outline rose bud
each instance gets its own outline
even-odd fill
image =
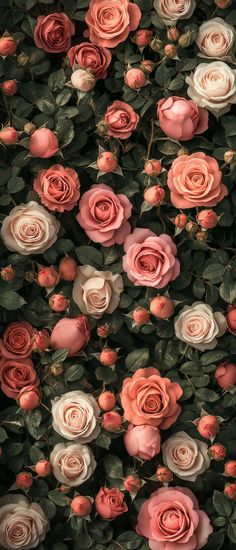
[[[163,45],[162,41],[156,36],[150,41],[150,46],[152,50],[158,53],[162,49]]]
[[[188,221],[185,227],[186,231],[188,231],[190,233],[195,234],[197,232],[198,228],[197,224],[195,222],[189,221]]]
[[[198,32],[191,30],[188,31],[180,36],[178,40],[178,45],[182,48],[186,48],[190,46],[194,41],[197,36]]]
[[[63,365],[60,363],[53,363],[50,367],[50,372],[53,376],[57,376],[61,375],[64,369],[63,370]]]
[[[35,464],[35,471],[39,477],[45,477],[50,476],[53,470],[51,463],[47,460],[41,460]]]
[[[140,48],[145,48],[149,44],[152,33],[150,30],[146,29],[140,29],[135,32],[134,39],[135,44]]]
[[[227,362],[220,364],[217,368],[215,372],[215,378],[217,382],[218,385],[222,388],[226,390],[230,388],[232,386],[236,384],[236,365],[232,363],[225,363]]]
[[[59,268],[59,273],[60,277],[62,280],[71,282],[74,281],[77,276],[77,265],[76,261],[72,258],[68,256],[66,256],[60,261]]]
[[[236,335],[236,307],[229,307],[227,313],[226,317],[227,325],[229,330],[232,334]]]
[[[0,56],[5,57],[9,56],[13,56],[15,54],[17,47],[17,43],[12,36],[4,36],[0,38]]]
[[[98,156],[97,161],[97,166],[99,170],[103,172],[108,173],[112,172],[116,170],[118,165],[117,160],[115,154],[109,151],[104,151]]]
[[[227,462],[226,462],[224,466],[224,475],[231,477],[236,477],[236,460],[232,460]]]
[[[150,314],[148,310],[143,307],[139,307],[133,311],[133,318],[134,322],[138,325],[142,325],[148,323],[150,319]]]
[[[122,418],[120,414],[118,412],[114,411],[109,411],[111,412],[106,412],[103,416],[103,418],[102,425],[104,429],[108,431],[115,432],[120,430],[122,425]]]
[[[45,351],[48,348],[50,340],[50,335],[47,329],[42,329],[42,330],[35,333],[33,342],[32,346],[32,350],[35,352]]]
[[[114,393],[113,393],[110,391],[104,391],[99,395],[98,400],[98,402],[100,409],[104,411],[109,412],[115,407],[116,403],[116,399]]]
[[[159,465],[156,472],[156,476],[158,481],[162,483],[168,483],[173,480],[173,474],[168,467],[160,465]]]
[[[151,177],[157,176],[160,175],[160,174],[162,170],[161,162],[160,161],[155,159],[152,159],[147,161],[146,160],[144,170],[147,175]]]
[[[16,143],[18,139],[18,131],[14,128],[10,126],[6,127],[5,127],[0,130],[0,142],[4,144],[5,145],[10,145]]]
[[[179,157],[185,155],[189,155],[189,152],[187,148],[183,147],[182,146],[179,150],[178,148],[177,157]]]
[[[5,81],[1,86],[2,90],[3,91],[5,95],[10,96],[14,96],[17,91],[17,85],[16,81],[12,79],[12,80]]]
[[[88,92],[94,88],[96,81],[95,76],[89,70],[81,69],[77,69],[72,73],[71,78],[71,82],[74,88],[75,88],[81,92],[85,93]]]
[[[140,479],[135,475],[130,475],[125,478],[124,481],[124,486],[127,491],[132,494],[133,493],[137,493],[140,489],[142,485],[142,483]]]
[[[65,494],[69,493],[71,491],[71,487],[68,486],[64,484],[60,485],[58,490],[62,493]]]
[[[209,229],[213,228],[217,225],[219,218],[215,212],[213,212],[215,211],[210,209],[208,210],[203,210],[198,214],[196,219],[197,219],[198,224],[204,229]]]
[[[58,140],[55,134],[49,129],[44,127],[36,130],[31,134],[29,141],[29,150],[31,154],[36,157],[43,158],[48,158],[53,156],[59,151]]]
[[[187,214],[181,213],[175,217],[174,222],[175,226],[181,229],[183,229],[186,225],[188,218]]]
[[[53,349],[68,349],[68,357],[71,357],[77,354],[88,342],[90,338],[90,332],[86,315],[80,315],[74,318],[64,318],[58,321],[54,327],[50,339],[50,343]]]
[[[54,294],[50,297],[49,301],[49,305],[53,311],[57,312],[61,312],[65,311],[68,307],[69,305],[69,301],[63,294],[59,293],[58,294]]]
[[[151,299],[150,304],[150,310],[153,315],[158,318],[163,319],[167,319],[172,315],[174,311],[174,307],[173,303],[169,297],[165,296],[158,296]]]
[[[177,40],[179,39],[180,35],[180,33],[176,27],[169,27],[167,30],[167,36],[168,40],[178,41]]]
[[[124,78],[125,84],[130,88],[134,90],[136,90],[142,88],[146,83],[146,78],[144,73],[141,69],[137,68],[132,68],[127,71],[127,72]]]
[[[37,126],[31,122],[29,122],[24,125],[24,132],[29,135],[30,135],[37,130]]]
[[[225,9],[229,7],[231,4],[232,0],[215,0],[215,3],[217,7],[221,9]]]
[[[155,426],[143,425],[136,426],[129,424],[128,428],[124,436],[124,444],[127,451],[130,456],[136,456],[142,460],[151,460],[155,456],[160,453],[161,440],[159,428]]]
[[[196,234],[196,239],[200,242],[205,242],[206,240],[206,235],[204,231],[198,231]]]
[[[224,158],[224,162],[227,164],[231,164],[235,162],[236,160],[236,152],[231,150],[230,150],[226,152],[225,151]]]
[[[71,510],[74,514],[80,517],[84,517],[90,514],[90,513],[92,509],[92,504],[89,498],[85,496],[79,495],[75,497],[74,497],[70,504]]]
[[[103,325],[101,325],[97,327],[97,335],[101,338],[107,338],[108,334],[109,336],[110,329],[108,324],[106,323]]]
[[[224,488],[224,495],[228,497],[231,500],[236,500],[236,483],[232,483],[230,484],[226,484]]]
[[[117,360],[117,352],[114,350],[107,348],[105,350],[104,348],[100,354],[99,359],[103,366],[111,366],[115,364]]]
[[[224,460],[227,454],[227,451],[225,446],[219,443],[216,443],[209,447],[208,451],[212,459],[217,460],[215,461],[220,461]]]
[[[3,280],[7,282],[11,282],[14,279],[15,275],[15,270],[10,266],[6,266],[6,267],[2,269],[0,273]]]
[[[47,288],[51,288],[55,286],[59,279],[59,275],[54,266],[51,266],[47,267],[43,267],[39,269],[37,277],[37,283],[42,287]]]
[[[197,428],[198,432],[203,438],[211,440],[214,439],[217,434],[220,430],[220,427],[219,422],[216,416],[212,415],[206,415],[199,419],[199,420],[197,424]]]
[[[18,397],[18,405],[19,405],[21,409],[28,411],[33,410],[39,406],[41,402],[41,393],[38,387],[34,386],[26,386],[20,390]]]
[[[15,483],[16,487],[20,489],[27,490],[32,486],[33,482],[33,478],[31,473],[22,471],[16,475]]]
[[[30,59],[30,57],[26,54],[23,52],[17,57],[17,61],[19,65],[23,67],[27,65],[29,63]]]
[[[153,205],[161,203],[164,200],[165,196],[165,191],[162,187],[158,185],[155,185],[148,188],[144,191],[144,199],[148,204]]]
[[[176,55],[177,51],[176,46],[175,46],[172,44],[167,44],[166,46],[165,44],[164,51],[164,55],[169,58],[174,58]]]
[[[155,63],[153,61],[149,60],[143,60],[140,65],[140,68],[143,72],[148,74],[153,72],[153,71],[155,67]]]

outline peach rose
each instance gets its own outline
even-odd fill
[[[134,456],[138,457],[143,460],[150,460],[160,452],[160,447],[161,441],[159,428],[155,426],[146,425],[142,425],[134,426],[130,424],[124,436],[124,444],[127,451],[130,456]]]
[[[158,236],[148,229],[144,229],[136,228],[131,235],[126,238],[124,248],[126,253],[123,257],[123,268],[129,278],[135,286],[147,286],[157,288],[163,288],[171,281],[177,278],[180,272],[180,266],[179,262],[175,257],[177,250],[175,245],[169,235],[165,234]]]
[[[81,226],[92,241],[100,243],[104,246],[111,246],[115,244],[122,244],[131,230],[128,220],[131,215],[132,205],[127,196],[123,194],[115,194],[113,190],[108,185],[102,184],[92,185],[90,189],[82,195],[79,205],[79,212],[76,218]]]
[[[4,358],[9,359],[15,359],[17,358],[22,359],[30,356],[32,351],[32,338],[35,334],[36,330],[32,326],[31,324],[26,321],[19,322],[13,322],[8,325],[5,331],[3,336],[3,340],[0,340],[0,346],[1,352]]]
[[[193,101],[177,96],[173,96],[167,99],[163,98],[158,101],[157,115],[161,129],[170,138],[182,141],[193,139],[194,135],[204,133],[208,128],[208,111],[198,107]]]
[[[175,422],[181,411],[181,407],[177,404],[177,400],[181,397],[183,392],[179,384],[175,382],[171,382],[168,378],[162,377],[157,369],[150,367],[143,369],[138,369],[132,377],[124,380],[120,397],[122,406],[124,410],[124,418],[134,425],[140,426],[142,425],[157,426],[161,429],[168,429]]]
[[[22,388],[29,386],[39,386],[39,380],[33,364],[29,358],[24,359],[6,359],[3,361],[1,361],[0,370],[0,379],[1,389],[5,395],[10,398],[17,399]]]
[[[85,20],[89,28],[89,38],[91,42],[102,47],[113,48],[122,42],[126,40],[129,35],[130,31],[134,31],[138,27],[141,16],[140,8],[136,4],[132,3],[128,0],[90,0],[89,9],[86,14]]]
[[[34,29],[34,39],[36,47],[42,49],[47,52],[54,53],[58,53],[67,51],[71,45],[71,38],[75,33],[75,27],[73,23],[65,13],[52,13],[45,16],[42,15],[38,16],[36,25]]]
[[[122,276],[118,274],[113,275],[110,271],[98,271],[94,268],[88,265],[84,266],[78,267],[77,273],[77,277],[74,282],[72,297],[74,301],[78,306],[81,312],[90,315],[96,319],[100,318],[105,313],[113,313],[116,308],[118,307],[120,299],[120,295],[123,291],[123,285]]]
[[[71,168],[65,168],[59,164],[55,164],[48,169],[39,171],[34,181],[34,189],[38,194],[42,202],[49,210],[63,212],[72,210],[77,203],[80,197],[80,181],[77,172]]]
[[[49,158],[55,155],[59,151],[58,140],[56,135],[49,129],[44,127],[36,130],[31,134],[29,141],[29,150],[31,154],[36,157],[43,158]]]
[[[49,524],[43,510],[39,504],[35,503],[30,503],[23,495],[13,494],[8,494],[0,498],[0,547],[4,549],[15,550],[23,549],[24,550],[35,548],[45,539],[46,534],[49,529]]]
[[[102,519],[114,519],[124,513],[128,511],[128,507],[124,501],[124,494],[120,491],[118,487],[116,487],[109,489],[106,487],[102,487],[99,491],[95,499],[95,505],[97,513],[101,516]]]
[[[169,487],[159,489],[152,494],[149,499],[145,501],[141,507],[138,517],[138,523],[136,529],[137,533],[149,539],[149,545],[152,550],[194,550],[199,549],[206,545],[209,536],[213,531],[209,518],[205,512],[199,509],[198,501],[190,489],[179,487]]]
[[[50,462],[53,468],[53,474],[58,481],[70,487],[76,487],[86,482],[92,475],[97,465],[92,452],[87,445],[82,445],[79,443],[59,443],[55,445],[50,455]]]
[[[177,338],[185,342],[189,345],[201,351],[210,350],[214,349],[217,344],[217,338],[221,336],[225,333],[227,327],[225,317],[218,311],[213,313],[211,306],[202,302],[195,302],[190,306],[185,306],[178,315],[175,320],[175,333]]]
[[[201,206],[205,206],[210,207],[215,206],[229,193],[226,187],[222,182],[222,173],[219,168],[218,161],[202,152],[189,155],[182,155],[174,160],[168,174],[168,178],[167,183],[170,190],[170,198],[173,205],[177,208],[193,208]]]
[[[232,104],[236,104],[236,70],[231,69],[227,64],[221,61],[214,61],[210,63],[200,63],[192,74],[186,77],[186,81],[189,86],[187,92],[190,98],[201,107],[204,107],[214,115],[219,117],[230,110]]]
[[[53,215],[52,215],[43,207],[34,201],[14,207],[9,214],[3,221],[1,231],[1,236],[6,248],[12,251],[17,252],[23,255],[36,254],[42,253],[50,247],[56,241],[58,232],[60,227],[60,224]]]
[[[139,120],[139,116],[133,109],[130,105],[123,101],[115,100],[108,108],[105,114],[104,121],[107,126],[107,135],[115,138],[122,139],[126,139],[130,137],[132,133],[136,128],[138,124]]]
[[[68,392],[59,397],[55,398],[52,402],[53,429],[63,437],[68,440],[75,441],[82,444],[90,442],[97,437],[101,430],[98,420],[100,409],[94,397],[79,390]]]
[[[195,0],[154,0],[154,8],[165,24],[165,25],[170,26],[174,25],[178,20],[185,19],[189,19],[192,15],[196,6]]]
[[[198,55],[204,58],[211,58],[221,60],[230,60],[231,58],[233,48],[235,39],[235,30],[233,26],[229,24],[221,18],[216,17],[212,19],[203,23],[199,28],[199,33],[197,38],[196,43],[200,51]]]
[[[13,56],[15,54],[17,47],[17,43],[13,37],[11,36],[2,36],[0,39],[0,56],[5,57],[9,56]]]
[[[79,353],[83,347],[87,344],[90,338],[90,330],[88,324],[87,319],[85,315],[81,315],[74,318],[63,318],[58,321],[54,327],[51,334],[50,341],[50,345],[55,349],[68,349],[68,356],[71,357]]]
[[[108,49],[89,42],[83,42],[71,48],[70,48],[67,54],[71,67],[77,64],[81,68],[90,70],[94,76],[96,80],[101,79],[105,79],[107,76],[107,69],[111,62],[112,57],[110,52]]]
[[[199,440],[191,438],[187,433],[181,431],[176,433],[167,439],[162,446],[163,458],[164,463],[178,478],[188,481],[196,481],[197,477],[210,467],[210,458],[208,454],[208,448],[207,444]]]

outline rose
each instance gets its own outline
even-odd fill
[[[152,494],[149,499],[145,501],[141,507],[138,517],[138,523],[136,529],[137,533],[149,539],[149,545],[152,550],[162,549],[163,550],[193,550],[202,548],[207,542],[209,536],[213,530],[209,518],[205,512],[199,509],[198,501],[190,489],[179,487],[169,487],[159,489]]]
[[[65,256],[66,257],[62,258],[59,264],[59,272],[60,278],[64,280],[64,281],[68,281],[70,282],[74,281],[77,275],[77,264],[73,257]]]
[[[52,215],[43,207],[34,201],[30,201],[29,203],[20,205],[13,208],[3,221],[1,231],[1,236],[6,248],[12,251],[17,252],[23,255],[36,254],[42,253],[48,249],[56,240],[60,225],[56,218]]]
[[[68,356],[70,357],[76,355],[88,342],[90,338],[90,332],[88,324],[87,319],[84,315],[80,315],[75,318],[64,318],[58,321],[54,327],[51,334],[50,341],[51,346],[55,349],[68,349]]]
[[[16,94],[17,90],[17,84],[16,80],[10,79],[12,80],[8,80],[2,83],[1,86],[2,91],[8,96],[12,96]]]
[[[85,496],[80,495],[76,495],[72,500],[70,504],[72,512],[76,515],[80,517],[85,517],[90,514],[90,513],[92,509],[92,498],[90,501],[90,498]]]
[[[146,78],[144,73],[141,69],[137,68],[130,68],[125,75],[124,80],[125,84],[129,87],[134,90],[142,88],[146,83]]]
[[[211,306],[202,302],[195,302],[190,306],[185,306],[180,312],[175,321],[175,333],[177,338],[185,342],[189,345],[201,351],[210,350],[214,349],[217,344],[217,338],[223,335],[226,330],[226,318],[218,311],[213,313]]]
[[[190,18],[192,15],[196,6],[195,0],[154,0],[154,8],[165,24],[165,25],[170,26],[174,25],[178,20]]]
[[[128,220],[131,215],[132,205],[126,195],[122,194],[115,194],[113,190],[108,186],[103,183],[98,185],[92,185],[90,189],[82,195],[79,205],[79,212],[76,218],[81,226],[92,241],[101,243],[104,246],[111,246],[116,243],[121,245],[131,230]]]
[[[226,362],[222,363],[217,367],[214,375],[217,383],[220,387],[226,390],[229,389],[236,384],[236,365],[233,363],[229,363]]]
[[[73,440],[82,444],[87,443],[95,439],[101,431],[101,429],[98,423],[98,418],[100,410],[96,401],[92,395],[86,394],[79,390],[68,392],[59,398],[55,398],[52,402],[53,429],[65,439]]]
[[[20,359],[5,359],[1,361],[0,368],[0,378],[1,388],[4,393],[10,398],[17,399],[21,389],[27,386],[35,386],[39,385],[39,380],[38,378],[32,362],[29,358],[24,359]]]
[[[11,359],[15,359],[17,358],[22,359],[27,357],[31,355],[32,347],[32,338],[35,334],[35,330],[29,322],[25,321],[20,322],[13,322],[8,325],[4,333],[2,342],[0,340],[0,346],[1,352],[4,358]]]
[[[217,213],[210,209],[207,210],[203,210],[198,213],[196,218],[199,225],[204,229],[209,229],[214,228],[217,224],[219,220]]]
[[[118,307],[120,299],[120,295],[123,291],[123,285],[122,276],[118,274],[113,275],[110,271],[98,271],[93,267],[85,265],[77,268],[77,277],[74,282],[72,297],[74,301],[78,306],[81,312],[90,315],[96,319],[100,318],[105,313],[113,313],[116,308]]]
[[[145,425],[134,426],[130,424],[124,436],[124,444],[127,451],[130,456],[136,456],[143,460],[150,460],[160,452],[160,445],[161,443],[160,432],[157,426]]]
[[[36,130],[31,134],[29,141],[29,150],[31,154],[36,157],[43,158],[49,158],[55,155],[59,150],[58,144],[58,140],[56,136],[50,129],[44,127]]]
[[[170,196],[172,204],[177,208],[191,208],[201,206],[215,206],[228,194],[228,190],[221,180],[222,175],[217,160],[208,156],[204,153],[200,152],[188,156],[182,155],[174,160],[168,174],[167,184],[170,190]]]
[[[217,417],[213,415],[204,414],[201,418],[196,420],[195,424],[197,428],[199,434],[204,438],[208,439],[212,442],[217,434],[219,433],[220,429],[220,425],[219,421]]]
[[[37,547],[45,538],[46,534],[49,529],[49,523],[40,505],[36,503],[30,503],[24,496],[16,494],[8,494],[0,498],[0,547],[9,550],[19,549],[20,548],[26,550]]]
[[[89,38],[91,42],[100,46],[109,48],[113,48],[122,42],[126,40],[129,35],[130,31],[134,31],[138,27],[141,16],[140,8],[136,4],[132,3],[128,0],[90,0],[89,8],[86,14],[85,20],[89,28]]]
[[[0,39],[0,56],[5,57],[9,56],[13,56],[15,54],[17,47],[17,43],[13,37],[11,36],[2,36]]]
[[[32,410],[36,408],[40,405],[41,401],[41,393],[40,388],[35,385],[27,385],[21,389],[18,395],[18,403],[21,409],[29,411]]]
[[[201,107],[207,108],[211,113],[217,117],[219,117],[230,110],[231,104],[236,104],[236,70],[231,69],[227,64],[221,61],[214,61],[210,63],[203,63],[199,64],[193,73],[186,77],[186,81],[189,85],[187,92],[190,98]]]
[[[225,21],[222,18],[216,17],[212,19],[203,23],[199,28],[199,33],[197,38],[196,43],[200,51],[199,56],[205,58],[210,58],[224,60],[231,60],[231,58],[235,37],[235,31],[234,27],[230,25]]]
[[[162,377],[157,369],[150,367],[143,369],[138,369],[132,377],[124,379],[120,397],[125,419],[133,424],[138,426],[142,425],[157,426],[161,429],[168,429],[175,422],[181,411],[181,407],[177,404],[177,400],[181,397],[183,392],[179,384],[175,382],[171,382],[168,378]]]
[[[158,236],[148,229],[136,229],[126,238],[124,248],[126,253],[123,257],[123,268],[129,278],[135,286],[147,286],[157,288],[163,288],[171,281],[177,278],[180,272],[180,266],[179,262],[175,257],[177,250],[175,245],[169,235],[165,234]]]
[[[96,467],[96,462],[90,448],[86,445],[82,445],[79,443],[57,443],[54,447],[50,455],[50,462],[53,468],[53,473],[55,477],[59,482],[71,487],[76,487],[86,482],[92,475]]]
[[[18,132],[15,128],[10,126],[5,126],[7,127],[3,127],[0,131],[0,142],[4,144],[5,145],[9,145],[13,144],[18,140],[18,136],[19,136]]]
[[[199,440],[191,438],[187,433],[181,431],[176,433],[167,439],[162,446],[163,458],[164,463],[178,478],[188,481],[196,481],[197,477],[203,473],[210,466],[210,458],[208,454],[208,448],[207,444]]]
[[[138,124],[139,120],[139,116],[133,109],[130,105],[123,101],[115,100],[108,108],[105,114],[104,121],[107,127],[107,135],[115,138],[122,139],[126,139],[130,137],[132,133],[136,128]]]
[[[107,76],[107,69],[111,62],[112,57],[110,51],[106,48],[87,42],[83,42],[75,46],[70,49],[67,54],[71,67],[78,64],[81,68],[90,70],[94,76],[96,80],[101,79],[105,79]]]
[[[102,487],[99,491],[95,499],[95,505],[97,513],[104,519],[114,519],[124,513],[128,511],[128,507],[124,501],[124,494],[116,487],[109,489],[106,487]]]
[[[40,170],[34,180],[34,189],[38,194],[42,202],[49,210],[63,212],[72,210],[77,203],[80,197],[80,181],[77,172],[71,168],[64,168],[61,164],[56,164],[45,170]]]
[[[170,138],[182,141],[193,139],[194,135],[204,133],[208,128],[208,112],[205,110],[197,106],[193,101],[177,96],[173,96],[167,99],[160,99],[158,102],[157,114],[162,131]]]
[[[71,83],[73,87],[81,92],[85,93],[93,89],[95,85],[96,81],[94,76],[90,70],[80,69],[81,68],[74,70],[74,71],[71,76]]]
[[[54,53],[58,53],[63,52],[69,49],[71,45],[71,38],[75,33],[75,27],[73,23],[65,13],[52,13],[46,16],[39,15],[37,19],[36,25],[34,29],[34,39],[36,47],[42,49],[47,52]]]

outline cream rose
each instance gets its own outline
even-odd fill
[[[217,338],[223,335],[226,330],[226,318],[219,312],[213,312],[211,306],[202,302],[196,302],[189,306],[185,306],[175,320],[175,333],[178,338],[193,347],[201,351],[214,349],[217,344]]]
[[[25,550],[38,547],[38,546],[44,539],[49,527],[48,521],[40,505],[36,503],[30,503],[24,496],[16,494],[8,494],[0,498],[0,548],[13,550],[14,549],[23,549]]]
[[[221,61],[214,61],[210,63],[200,63],[192,74],[186,77],[186,81],[189,85],[187,92],[190,98],[201,107],[205,107],[213,114],[218,117],[229,111],[232,104],[236,104],[236,70],[231,69],[227,64]]]
[[[58,443],[54,448],[50,455],[50,462],[53,468],[53,474],[58,481],[71,487],[79,486],[89,479],[93,473],[97,465],[92,452],[87,445],[82,445],[79,443]]]
[[[120,295],[123,291],[123,285],[122,276],[118,274],[113,275],[110,271],[98,271],[94,268],[88,265],[77,268],[77,277],[74,282],[73,291],[73,299],[80,309],[81,312],[92,316],[97,319],[101,317],[105,313],[112,313],[118,306],[120,299]]]
[[[154,0],[154,8],[163,21],[166,25],[171,26],[175,24],[178,20],[183,19],[187,19],[191,17],[193,13],[196,6],[195,0]]]
[[[12,251],[17,252],[23,255],[36,254],[42,253],[50,247],[56,240],[60,225],[56,218],[45,209],[45,208],[34,201],[30,201],[29,203],[16,206],[3,221],[1,231],[1,236],[4,243],[7,248]]]
[[[234,44],[235,38],[235,31],[234,27],[225,22],[222,18],[217,17],[203,23],[199,28],[199,33],[197,38],[196,43],[200,51],[198,55],[201,57],[217,59],[222,61],[225,60],[230,60]]]
[[[188,481],[195,481],[199,475],[209,468],[210,462],[210,458],[208,454],[208,448],[207,444],[199,440],[192,439],[187,433],[180,431],[167,439],[162,446],[163,458],[164,463],[178,478]]]
[[[79,390],[68,392],[59,398],[55,398],[52,402],[53,429],[63,437],[69,440],[74,440],[81,443],[86,443],[91,441],[97,437],[101,430],[101,429],[98,423],[98,418],[100,410],[96,401],[92,395],[86,394]]]

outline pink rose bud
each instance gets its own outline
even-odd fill
[[[39,406],[41,402],[41,393],[39,388],[35,386],[26,386],[20,390],[18,397],[18,403],[21,409],[26,410],[28,411],[33,410]]]
[[[187,223],[185,227],[186,231],[188,231],[190,233],[195,234],[197,232],[198,228],[197,224],[194,222],[191,221],[187,222]]]
[[[209,229],[213,228],[217,225],[219,218],[215,212],[213,210],[209,209],[210,210],[203,210],[198,214],[196,219],[197,219],[198,224],[204,229]]]
[[[104,151],[98,156],[97,161],[97,165],[99,170],[103,172],[108,173],[112,172],[116,170],[118,165],[117,160],[115,154],[109,151]]]
[[[31,473],[23,471],[23,472],[18,473],[16,476],[15,483],[16,487],[20,489],[27,490],[32,486],[33,482],[33,478]]]
[[[60,277],[62,280],[71,282],[74,281],[77,276],[77,265],[76,261],[72,258],[68,256],[66,256],[60,261],[59,268],[59,273]]]
[[[122,425],[122,418],[120,414],[118,412],[114,411],[109,411],[111,412],[106,412],[103,416],[102,427],[108,431],[115,432],[120,430]]]
[[[116,403],[116,398],[114,394],[110,391],[104,391],[99,395],[98,400],[98,402],[100,409],[106,412],[109,412],[115,407]]]
[[[226,317],[227,325],[229,330],[232,334],[236,335],[236,307],[229,306]]]
[[[153,205],[161,203],[164,200],[165,196],[165,191],[162,187],[158,185],[155,185],[148,188],[144,191],[144,199],[148,204]]]
[[[181,229],[183,229],[186,225],[188,218],[187,214],[181,213],[175,217],[174,222],[175,226]]]
[[[230,484],[226,484],[224,488],[224,495],[228,497],[231,500],[236,500],[236,483],[232,483]]]
[[[0,38],[0,56],[5,57],[14,55],[16,51],[17,47],[17,43],[12,36],[4,36]]]
[[[10,145],[18,141],[18,131],[14,128],[10,126],[7,126],[1,129],[0,132],[0,142],[4,144],[5,145]]]
[[[16,81],[12,79],[12,80],[5,81],[1,86],[2,90],[3,91],[5,95],[9,96],[13,96],[17,91],[17,85]]]
[[[50,340],[50,335],[47,329],[42,329],[42,330],[35,333],[33,342],[32,346],[32,350],[35,352],[45,351],[48,348]]]
[[[65,311],[68,307],[69,305],[69,301],[63,294],[59,293],[58,294],[54,294],[50,297],[49,301],[49,305],[53,311],[57,312],[61,312]]]
[[[32,133],[29,140],[29,150],[32,155],[36,157],[43,158],[48,158],[54,156],[59,150],[58,140],[56,136],[50,129],[46,128],[39,128]]]
[[[76,355],[88,342],[90,338],[90,331],[86,315],[80,315],[74,318],[64,318],[57,322],[51,334],[50,343],[53,349],[68,349],[68,357]]]
[[[223,9],[227,9],[231,4],[232,0],[215,0],[215,3],[218,8]]]
[[[146,161],[144,169],[145,173],[149,176],[152,177],[160,175],[160,174],[162,170],[161,162],[160,161],[155,159],[151,159],[151,160]]]
[[[219,422],[216,416],[212,415],[206,415],[204,416],[198,420],[197,427],[198,432],[203,438],[211,440],[214,439],[217,434],[220,430],[220,427]]]
[[[80,517],[84,517],[90,514],[90,513],[92,509],[92,504],[89,498],[85,496],[79,495],[75,497],[74,497],[70,504],[71,510],[74,514]]]
[[[136,31],[134,37],[134,41],[139,48],[145,48],[149,44],[152,33],[150,30],[146,29],[140,29]]]
[[[236,460],[232,460],[227,462],[226,461],[224,468],[224,475],[231,477],[236,477]]]
[[[163,319],[167,319],[172,315],[174,311],[174,307],[173,303],[169,297],[165,296],[157,296],[152,299],[150,303],[150,310],[153,315],[158,318]]]
[[[216,443],[209,447],[208,451],[212,459],[216,460],[217,461],[223,461],[225,458],[227,454],[227,451],[225,446],[219,443]]]
[[[218,366],[215,372],[215,378],[217,382],[220,387],[226,390],[230,388],[236,384],[236,364],[224,362]]]
[[[132,68],[127,71],[127,72],[124,78],[125,84],[130,88],[134,90],[142,88],[146,83],[146,78],[144,73],[141,69],[137,68]]]
[[[51,463],[47,460],[41,460],[35,464],[35,471],[39,477],[45,477],[50,476],[53,470]]]
[[[156,476],[158,481],[162,483],[168,483],[173,480],[173,474],[169,468],[165,466],[159,465],[156,472]]]
[[[81,92],[85,93],[93,89],[95,85],[96,81],[94,74],[88,70],[82,69],[77,69],[72,73],[71,78],[71,82],[74,88],[75,88]]]
[[[37,277],[37,283],[42,287],[47,288],[51,288],[55,286],[59,279],[59,275],[54,266],[51,266],[47,267],[43,267],[39,269]]]
[[[148,323],[150,319],[150,314],[148,310],[146,308],[142,307],[139,307],[133,311],[133,318],[134,322],[138,325],[142,325]]]
[[[167,30],[167,36],[168,40],[178,41],[177,40],[179,39],[180,35],[180,33],[176,27],[169,27]]]
[[[111,366],[115,364],[117,360],[117,352],[114,350],[107,348],[105,350],[104,348],[100,354],[99,359],[103,366]]]
[[[208,113],[206,109],[201,108],[193,101],[177,96],[173,96],[166,99],[164,98],[159,100],[157,106],[157,114],[160,127],[167,136],[173,139],[184,141],[192,139],[195,134],[200,134],[206,131],[208,127]],[[177,155],[179,157],[188,154],[185,148],[179,148]]]
[[[10,282],[14,279],[15,275],[15,271],[11,266],[7,266],[1,270],[0,275],[1,273],[1,278],[5,281]]]
[[[174,58],[176,56],[177,50],[175,45],[171,44],[166,44],[164,48],[164,55],[169,58]]]
[[[133,493],[137,493],[140,489],[142,485],[141,480],[135,475],[128,475],[124,480],[124,486],[127,491],[132,494]]]
[[[64,484],[60,485],[58,490],[62,493],[65,494],[69,493],[71,491],[71,487],[68,486]]]
[[[140,65],[140,69],[146,73],[148,74],[153,72],[153,71],[155,67],[155,63],[153,61],[149,60],[143,60]]]
[[[109,325],[106,323],[97,327],[97,335],[101,338],[107,338],[109,334],[110,330]]]
[[[159,430],[157,426],[141,425],[136,426],[129,424],[128,428],[124,436],[124,444],[127,451],[130,456],[136,456],[142,460],[150,460],[160,452],[161,439]]]

